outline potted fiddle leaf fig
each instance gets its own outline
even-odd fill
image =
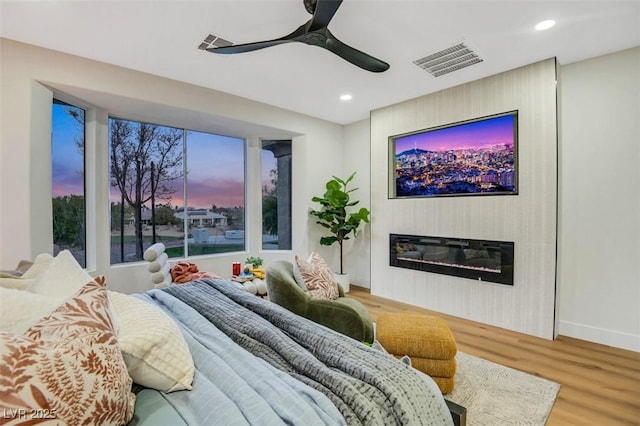
[[[354,178],[355,172],[345,180],[334,176],[325,184],[326,190],[322,197],[314,196],[311,201],[320,204],[320,208],[316,210],[311,210],[310,214],[317,217],[316,223],[328,230],[329,235],[320,237],[320,244],[329,246],[338,243],[339,247],[340,266],[338,280],[345,291],[349,291],[349,278],[343,269],[343,242],[350,239],[350,235],[356,236],[359,227],[362,222],[369,223],[369,210],[363,207],[359,209],[354,208],[360,201],[352,200],[350,194],[359,188],[348,188]]]

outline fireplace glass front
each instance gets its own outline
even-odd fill
[[[513,285],[514,242],[469,239],[398,234],[390,234],[390,266],[405,268],[454,276],[509,285]]]

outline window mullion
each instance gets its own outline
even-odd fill
[[[187,139],[188,131],[185,129],[183,129],[183,177],[183,206],[184,216],[183,223],[184,239],[183,238],[184,255],[185,259],[189,256],[188,231],[188,221],[189,221],[187,208],[188,204],[187,181],[188,177],[187,158]]]

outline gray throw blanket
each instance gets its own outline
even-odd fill
[[[428,377],[391,357],[345,336],[296,315],[283,308],[242,291],[228,281],[206,279],[183,285],[171,286],[162,290],[189,305],[244,349],[309,386],[325,394],[338,409],[349,424],[384,425],[449,425],[453,422],[444,404],[442,395],[435,391]],[[154,299],[162,299],[161,291],[151,291],[146,294]]]

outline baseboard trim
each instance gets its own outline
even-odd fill
[[[559,321],[558,334],[583,340],[585,340],[610,346],[633,351],[640,352],[640,335],[636,335],[603,328],[596,327],[567,321]]]
[[[370,293],[370,289],[369,287],[365,287],[361,285],[352,283],[351,282],[350,287],[354,288],[355,286],[356,290],[368,293]]]

